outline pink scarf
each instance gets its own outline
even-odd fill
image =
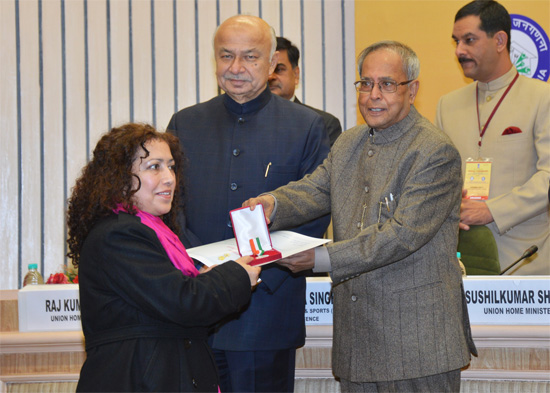
[[[163,222],[161,218],[140,210],[136,208],[138,217],[140,217],[142,223],[155,231],[161,243],[174,266],[181,271],[185,276],[195,277],[199,275],[198,269],[197,271],[192,260],[187,253],[185,248],[176,234]],[[121,211],[128,212],[120,205],[113,211],[117,214]]]

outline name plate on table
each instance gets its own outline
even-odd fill
[[[331,280],[327,277],[309,277],[307,280],[306,296],[305,319],[306,325],[333,325],[333,297],[331,289]]]
[[[469,276],[463,281],[471,324],[482,325],[550,325],[550,276]]]
[[[79,290],[78,284],[45,284],[43,285],[28,285],[19,290],[18,295],[19,327],[19,332],[58,331],[76,331],[81,330],[81,318],[80,313]]]
[[[472,325],[550,325],[550,276],[469,276],[463,279],[470,320]],[[325,278],[307,278],[305,319],[306,325],[332,325],[333,307],[330,277]]]

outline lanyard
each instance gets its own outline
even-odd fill
[[[479,110],[479,98],[478,100],[479,93],[477,83],[476,86],[476,108],[477,112],[478,126],[480,130],[480,138],[478,144],[480,148],[481,146],[483,137],[490,122],[495,114],[501,103],[504,99],[511,88],[519,77],[519,73],[518,72],[505,91],[504,93],[493,110],[483,128],[482,130],[481,128]]]

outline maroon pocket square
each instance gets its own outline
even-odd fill
[[[515,134],[522,133],[521,129],[517,127],[508,127],[503,131],[502,135],[510,135]]]

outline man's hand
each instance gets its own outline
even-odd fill
[[[485,225],[489,223],[494,221],[493,217],[489,209],[484,201],[472,200],[466,198],[467,194],[467,190],[465,188],[462,192],[462,197],[459,228],[465,230],[469,230],[471,225]]]
[[[250,206],[251,210],[255,209],[256,205],[261,204],[264,210],[264,214],[268,224],[270,223],[270,217],[273,211],[275,203],[275,199],[270,195],[262,195],[255,198],[251,198],[242,203],[242,207]]]
[[[275,262],[282,266],[288,268],[291,272],[296,273],[301,271],[308,270],[313,268],[315,264],[315,249],[311,249],[306,251],[281,259]]]

